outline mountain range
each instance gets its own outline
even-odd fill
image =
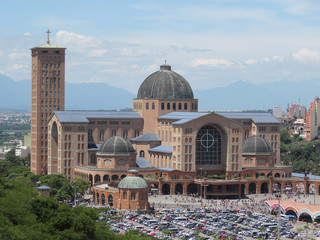
[[[310,103],[315,97],[320,95],[320,91],[318,88],[320,81],[316,80],[311,81],[293,82],[283,81],[260,84],[258,85],[246,82],[240,81],[231,84],[225,87],[214,88],[205,90],[194,90],[194,96],[199,99],[199,110],[267,110],[276,106],[281,105],[283,110],[290,104],[295,103],[300,103],[308,108]],[[66,110],[108,110],[132,108],[132,100],[136,95],[123,89],[113,87],[105,83],[66,83]],[[31,92],[31,80],[15,81],[7,76],[0,74],[0,111],[19,111],[30,112]]]

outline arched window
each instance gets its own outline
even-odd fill
[[[194,108],[194,103],[192,103],[192,111]]]
[[[131,200],[135,200],[136,196],[136,193],[135,192],[131,192]]]
[[[167,110],[170,110],[170,103],[167,103]]]
[[[149,109],[149,103],[147,101],[146,105],[146,109]]]
[[[91,164],[93,164],[91,165],[96,164],[96,159],[95,155],[91,155]]]
[[[182,108],[182,104],[180,102],[178,105],[178,109],[181,110]]]
[[[173,110],[176,110],[176,103],[173,103]]]
[[[123,199],[127,199],[127,192],[125,192],[127,191],[123,192]]]
[[[155,103],[153,101],[152,106],[153,111],[155,108]]]
[[[164,103],[161,103],[161,110],[164,110]]]
[[[184,110],[187,110],[187,103],[184,103]]]
[[[217,165],[221,164],[221,137],[220,133],[215,127],[211,126],[205,126],[199,130],[196,139],[196,164],[199,165]]]
[[[142,149],[140,152],[140,157],[142,157],[142,159],[145,155],[144,151]]]

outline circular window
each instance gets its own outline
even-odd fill
[[[214,138],[211,134],[207,133],[206,133],[201,137],[200,141],[202,146],[206,148],[210,148],[213,144],[214,142]]]

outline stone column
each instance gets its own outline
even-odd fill
[[[249,183],[245,183],[244,186],[245,184],[245,191],[244,192],[246,195],[249,194]]]
[[[184,183],[183,186],[183,194],[186,195],[187,195],[187,188],[188,184],[186,183]]]

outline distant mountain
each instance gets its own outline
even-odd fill
[[[132,108],[132,99],[136,97],[135,95],[125,90],[118,88],[112,87],[107,84],[103,83],[82,83],[78,84],[66,83],[66,109],[78,110],[100,110],[119,109]]]
[[[312,80],[314,81],[290,82],[288,81],[274,82],[257,85],[246,82],[236,82],[225,87],[215,88],[202,91],[196,90],[194,93],[195,97],[199,99],[199,109],[204,110],[242,110],[261,109],[266,110],[274,107],[275,106],[281,105],[284,111],[288,104],[299,103],[309,108],[310,104],[316,96],[320,96],[320,80]]]
[[[30,81],[24,80],[26,81],[14,81],[10,78],[4,75],[0,74],[0,110],[3,111],[8,111],[12,110],[17,111],[23,111],[30,112],[31,92],[31,85]]]
[[[132,108],[132,100],[135,96],[135,95],[125,90],[113,87],[103,83],[84,83],[78,84],[66,83],[66,93],[65,106],[66,110],[88,110],[117,109]],[[4,75],[0,74],[0,111],[14,110],[15,111],[24,111],[31,112],[31,80],[18,81],[14,81],[10,78]]]
[[[300,104],[304,105],[308,108],[310,103],[316,96],[320,96],[320,81],[314,80],[315,81],[293,82],[273,82],[266,84],[257,85],[245,82],[236,82],[225,87],[216,88],[200,91],[195,89],[194,93],[195,97],[199,99],[199,110],[248,110],[257,109],[266,110],[281,104],[283,111],[288,104],[297,103],[301,99]],[[71,83],[66,83],[66,110],[78,109],[89,110],[117,109],[132,108],[132,99],[136,96],[125,90],[109,86],[108,84],[102,83],[81,83],[77,84]],[[5,111],[9,110],[30,112],[31,92],[31,80],[15,81],[4,75],[0,74],[0,111]]]

